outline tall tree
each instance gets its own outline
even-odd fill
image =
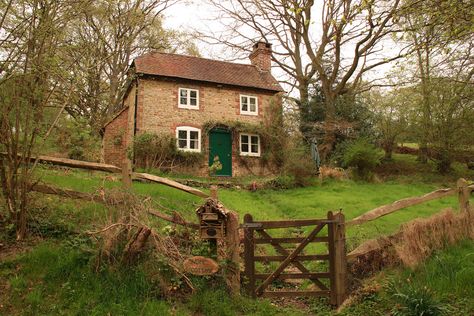
[[[70,102],[66,109],[70,115],[76,118],[85,118],[94,131],[98,132],[107,119],[121,106],[121,100],[125,89],[128,83],[127,71],[132,59],[141,54],[154,50],[172,52],[178,50],[190,53],[197,53],[189,34],[165,29],[162,24],[162,13],[176,2],[175,0],[102,0],[96,1],[84,0],[79,8],[75,23],[71,25],[68,31],[71,35],[71,48],[65,58],[77,61],[69,72],[69,80],[75,84],[75,89]]]
[[[434,95],[439,91],[433,90],[432,77],[451,75],[454,80],[460,80],[461,75],[468,83],[474,74],[472,66],[466,73],[466,66],[472,65],[473,34],[470,22],[474,18],[474,14],[468,1],[460,0],[449,1],[437,0],[420,1],[408,0],[406,8],[399,18],[405,30],[402,41],[411,42],[413,49],[413,57],[416,67],[412,76],[413,82],[417,84],[420,90],[422,98],[420,119],[419,124],[420,160],[425,163],[428,158],[428,147],[430,140],[430,123],[432,119],[432,104],[438,98]]]
[[[2,2],[0,7],[5,8],[0,23],[0,56],[4,57],[0,63],[0,177],[7,216],[7,220],[15,225],[17,239],[24,239],[27,228],[28,195],[32,179],[32,171],[30,159],[34,154],[36,141],[42,135],[47,136],[44,118],[45,110],[63,77],[61,70],[66,67],[57,57],[57,53],[65,39],[64,28],[71,18],[72,2],[68,1],[38,0],[25,0],[12,2]]]
[[[397,49],[391,54],[381,54],[384,42],[391,34],[399,31],[396,21],[400,6],[400,0],[374,1],[330,0],[316,3],[312,0],[235,0],[225,1],[209,0],[219,11],[226,30],[221,36],[207,35],[209,39],[240,51],[251,47],[250,42],[261,38],[275,45],[273,61],[285,72],[288,78],[287,82],[298,90],[298,103],[301,107],[309,101],[309,88],[312,83],[318,82],[325,102],[321,105],[325,108],[327,126],[322,148],[323,159],[333,149],[335,138],[332,127],[338,123],[335,105],[339,97],[355,90],[363,81],[364,75],[374,69],[404,56],[405,49]]]

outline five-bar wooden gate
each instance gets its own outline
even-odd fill
[[[328,212],[327,219],[320,219],[273,221],[254,221],[250,214],[245,214],[243,223],[244,235],[244,247],[245,275],[247,279],[247,291],[252,297],[309,296],[325,296],[330,297],[331,304],[339,306],[345,298],[346,292],[346,263],[344,217],[343,213],[336,213]],[[314,283],[316,290],[269,290],[273,281],[286,279],[309,279]],[[300,227],[315,226],[306,237],[272,237],[267,230],[281,228]],[[323,254],[302,254],[305,247],[314,242],[327,243],[328,252]],[[328,271],[322,272],[311,272],[302,262],[313,260],[328,261]],[[281,262],[277,268],[271,273],[260,273],[256,271],[256,262],[269,262],[276,261]],[[255,251],[258,244],[270,244],[279,255],[273,255],[257,256]],[[300,273],[288,273],[284,270],[290,265],[297,269]],[[293,249],[286,248],[281,244],[296,244]],[[321,236],[326,226],[327,235]],[[323,283],[321,279],[327,279],[330,281]]]

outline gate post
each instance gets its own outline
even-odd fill
[[[254,229],[244,226],[244,260],[245,268],[244,272],[247,279],[246,289],[248,294],[253,298],[257,297],[256,296],[255,289],[255,276],[254,253]],[[244,215],[244,225],[253,222],[253,217],[249,214]]]
[[[345,217],[341,212],[334,214],[332,212],[328,212],[328,220],[333,221],[328,224],[328,233],[329,243],[328,243],[330,259],[330,283],[331,281],[330,288],[331,291],[330,296],[330,300],[332,305],[340,306],[346,298],[347,284],[347,268],[345,240]]]

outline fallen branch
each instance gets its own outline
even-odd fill
[[[446,189],[439,189],[435,191],[431,192],[419,197],[414,197],[402,199],[394,202],[390,204],[378,207],[359,216],[347,222],[346,221],[346,226],[357,225],[371,221],[389,214],[404,208],[412,206],[426,202],[431,200],[453,195],[457,193],[457,189],[448,188]]]

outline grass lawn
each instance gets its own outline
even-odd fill
[[[342,209],[348,220],[364,213],[376,207],[404,198],[422,195],[444,186],[455,186],[451,181],[446,182],[428,183],[415,179],[411,181],[395,179],[380,183],[355,182],[350,180],[341,181],[329,180],[310,187],[285,190],[262,190],[251,192],[246,190],[224,189],[219,189],[219,198],[226,207],[239,213],[241,219],[245,213],[253,214],[254,220],[265,220],[319,218],[325,218],[329,210],[336,211]],[[446,198],[435,200],[405,209],[363,225],[349,228],[347,234],[349,248],[352,248],[364,240],[391,233],[397,230],[401,224],[418,217],[427,217],[447,207],[457,208],[457,198],[453,196]],[[133,189],[138,194],[152,197],[157,204],[157,208],[166,212],[172,210],[177,211],[189,220],[196,221],[194,210],[204,201],[200,198],[160,184],[134,182]],[[110,181],[110,175],[98,172],[68,171],[43,169],[40,176],[43,181],[61,187],[86,192],[93,192],[103,186],[108,188],[120,187],[120,181]],[[51,196],[47,198],[65,213],[69,214],[70,224],[77,222],[81,225],[86,225],[97,222],[104,215],[104,210],[101,205],[76,201],[70,201]]]
[[[230,299],[218,279],[194,277],[193,282],[197,290],[196,294],[183,298],[165,298],[143,266],[125,270],[106,268],[94,271],[95,250],[89,239],[78,233],[103,226],[107,211],[101,204],[78,201],[37,194],[30,209],[37,218],[31,227],[35,234],[44,238],[27,253],[0,257],[0,274],[0,315],[72,315],[270,315],[329,315],[333,313],[323,299],[302,300],[303,307],[285,307],[279,302],[278,307],[268,300]],[[327,211],[342,209],[348,220],[376,207],[403,198],[421,195],[441,187],[453,187],[455,179],[461,176],[472,179],[474,175],[459,165],[450,177],[439,176],[429,171],[432,166],[418,166],[413,157],[406,155],[396,156],[397,162],[384,166],[398,169],[402,175],[385,177],[382,183],[326,180],[309,187],[286,190],[259,190],[255,192],[233,189],[219,189],[219,198],[227,208],[237,211],[242,219],[245,213],[251,213],[255,220],[325,218]],[[474,310],[474,259],[474,242],[468,241],[444,251],[437,253],[426,263],[415,270],[405,269],[387,271],[367,283],[369,290],[363,292],[358,302],[344,311],[342,315],[387,315],[396,304],[404,305],[395,293],[404,293],[409,296],[430,296],[433,302],[449,307],[450,315],[468,315]],[[359,227],[350,227],[347,232],[348,248],[353,248],[364,240],[396,231],[401,224],[418,217],[427,217],[447,207],[457,208],[457,197],[450,197],[432,201],[400,211]],[[40,180],[60,187],[85,192],[93,192],[103,188],[120,188],[120,178],[103,173],[43,167],[37,170]],[[177,211],[189,220],[196,221],[194,210],[203,203],[202,199],[163,185],[134,182],[133,191],[140,195],[152,197],[157,209],[166,212]],[[432,290],[431,294],[422,293],[425,285]],[[288,229],[285,234],[300,233]],[[299,301],[291,301],[290,306]]]

